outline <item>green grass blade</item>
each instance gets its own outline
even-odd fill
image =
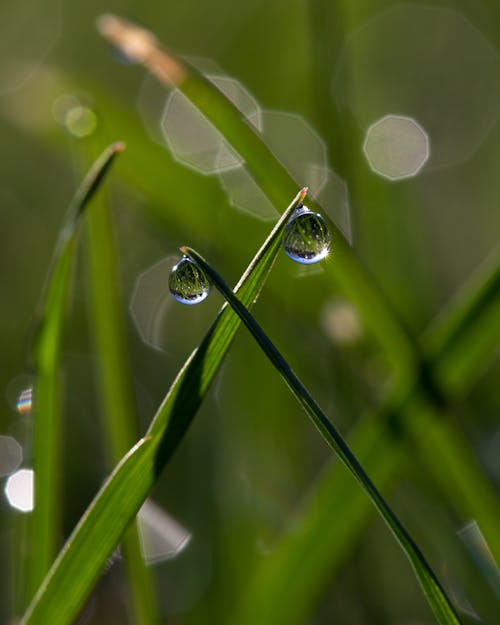
[[[462,387],[469,388],[471,384],[483,371],[484,365],[498,348],[500,332],[498,320],[500,313],[500,246],[486,260],[474,275],[441,312],[423,335],[422,342],[427,354],[435,363],[436,378],[446,391],[455,394],[459,393]]]
[[[245,307],[220,277],[198,253],[186,246],[180,249],[203,269],[209,278],[244,323],[269,359],[283,378],[298,401],[302,406],[326,442],[336,453],[364,489],[374,505],[391,530],[413,566],[418,579],[438,622],[443,625],[460,623],[457,614],[435,575],[419,549],[360,464],[345,441],[316,403],[312,397],[291,369],[283,357]]]
[[[59,367],[62,335],[71,273],[74,257],[76,232],[81,215],[101,183],[116,155],[123,150],[123,144],[118,143],[107,148],[91,169],[70,203],[56,248],[41,304],[38,323],[35,331],[31,356],[36,373],[36,380],[34,396],[34,444],[35,505],[30,521],[31,546],[27,566],[26,594],[31,598],[47,572],[58,551],[60,532],[60,516],[59,512],[60,492],[61,400],[61,384]]]
[[[90,309],[98,366],[97,382],[99,387],[109,464],[114,467],[138,438],[137,431],[138,423],[127,342],[125,320],[123,316],[123,303],[120,296],[117,254],[110,208],[103,196],[96,200],[100,204],[89,211],[87,218],[90,267]],[[135,521],[125,533],[123,544],[124,564],[131,592],[131,602],[134,615],[133,622],[139,625],[153,625],[160,622],[154,592],[153,577],[142,556],[137,525]]]
[[[83,604],[107,559],[119,542],[122,534],[147,496],[190,423],[225,356],[240,324],[238,316],[225,304],[218,317],[199,346],[191,355],[173,383],[154,419],[146,437],[120,464],[98,494],[68,540],[34,599],[22,621],[23,625],[69,625]],[[256,300],[280,248],[282,230],[294,209],[304,199],[307,189],[302,189],[286,210],[248,267],[235,289],[246,305],[251,306]]]
[[[250,625],[256,622],[277,625],[298,625],[306,620],[313,606],[329,582],[351,553],[373,512],[368,500],[356,491],[347,496],[352,484],[352,477],[333,465],[324,471],[299,508],[293,523],[293,531],[285,534],[273,550],[254,571],[231,620],[239,625]],[[500,537],[497,530],[500,517],[500,504],[495,490],[482,473],[463,438],[442,413],[436,415],[430,406],[417,399],[390,400],[378,412],[360,423],[351,440],[352,447],[380,488],[385,492],[404,470],[407,459],[414,457],[416,447],[447,499],[452,502],[462,519],[476,518],[496,559],[500,562]],[[476,372],[482,370],[486,359],[495,353],[500,339],[500,326],[493,313],[500,305],[500,259],[497,252],[460,291],[424,334],[423,341],[429,353],[431,365],[441,371],[443,380],[452,379],[447,370],[456,364],[442,354],[465,353],[470,329],[482,324],[493,339],[483,351],[477,350],[467,357],[457,387],[447,387],[447,392],[465,394],[474,382]],[[419,403],[420,408],[416,420],[408,407]],[[388,423],[397,426],[389,431]]]
[[[266,144],[258,132],[243,118],[242,114],[224,94],[193,66],[162,48],[152,33],[116,16],[107,15],[100,18],[98,27],[102,35],[131,59],[142,64],[164,84],[177,87],[219,131],[244,160],[245,166],[263,192],[276,207],[283,206],[296,188],[300,186],[290,175]],[[332,224],[332,247],[336,262],[332,266],[337,281],[361,311],[367,324],[384,347],[387,355],[394,367],[394,373],[401,387],[412,386],[419,369],[419,351],[413,339],[398,319],[372,278],[357,258],[338,228]],[[309,199],[308,206],[315,211],[320,211],[321,207]]]

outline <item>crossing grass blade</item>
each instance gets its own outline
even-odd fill
[[[92,167],[70,203],[56,247],[44,292],[39,307],[38,319],[34,334],[30,356],[31,364],[36,374],[36,382],[34,392],[34,444],[35,505],[29,522],[31,539],[26,566],[26,601],[30,600],[47,572],[59,549],[60,523],[60,491],[61,397],[60,361],[62,336],[68,297],[68,293],[75,252],[76,235],[81,216],[103,180],[117,154],[124,149],[123,143],[116,143],[108,147]]]
[[[352,477],[333,462],[312,486],[297,509],[293,522],[293,531],[286,532],[269,555],[252,571],[231,621],[240,625],[250,625],[256,622],[277,625],[298,625],[305,621],[329,582],[352,552],[374,511],[362,493],[352,489]],[[500,506],[495,490],[482,473],[463,438],[448,420],[450,415],[436,414],[432,407],[407,397],[396,401],[392,398],[374,414],[365,416],[350,439],[351,446],[381,490],[386,493],[404,469],[409,457],[414,458],[415,448],[428,459],[426,463],[446,497],[451,500],[463,519],[476,518],[496,558],[500,560],[500,542],[497,530]],[[500,306],[500,255],[498,249],[456,295],[424,333],[422,338],[432,366],[441,372],[441,380],[455,380],[444,387],[451,396],[466,394],[473,384],[476,375],[495,354],[500,340],[500,328],[497,311]],[[471,353],[466,350],[470,333],[480,325],[491,340]],[[467,354],[466,362],[460,366],[460,376],[448,370],[456,367],[455,362],[446,355],[452,353]],[[420,409],[417,417],[418,429],[411,425],[417,405]],[[441,461],[437,464],[433,461],[438,453]],[[413,414],[408,408],[414,403]]]
[[[189,247],[182,247],[181,252],[187,255],[203,269],[209,278],[240,318],[279,373],[327,443],[335,452],[363,488],[379,513],[389,527],[411,563],[421,586],[438,622],[442,625],[458,625],[460,621],[456,612],[434,573],[420,550],[367,474],[345,441],[291,369],[286,361],[246,308],[222,279],[198,253]]]
[[[48,574],[21,622],[24,625],[45,625],[48,621],[53,625],[69,625],[78,613],[109,557],[120,541],[122,534],[133,519],[186,430],[216,374],[240,324],[239,317],[225,304],[220,313],[202,341],[185,363],[160,407],[145,437],[124,458],[101,489],[73,532]],[[304,199],[307,189],[302,189],[286,210],[248,267],[235,289],[247,306],[251,306],[257,299],[280,248],[282,230],[293,211]]]

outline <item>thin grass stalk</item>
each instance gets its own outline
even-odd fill
[[[117,252],[110,207],[102,195],[87,216],[89,257],[90,307],[91,320],[98,365],[97,383],[99,388],[108,459],[111,467],[115,466],[132,446],[137,437],[138,420],[135,407],[136,403],[133,387],[133,381],[127,344],[126,326],[123,314],[123,304],[120,291],[120,279],[117,263]],[[123,544],[124,565],[131,592],[130,601],[134,616],[133,621],[139,625],[154,625],[160,622],[154,588],[154,579],[143,558],[138,531],[138,522],[134,521],[124,535]]]
[[[328,445],[332,448],[358,481],[367,494],[378,511],[387,524],[410,561],[418,579],[438,622],[442,624],[460,624],[459,618],[454,608],[433,571],[418,547],[360,464],[343,438],[320,408],[304,386],[293,372],[286,361],[248,311],[218,274],[197,252],[188,247],[182,247],[181,252],[189,257],[203,269],[209,278],[244,323],[269,359],[281,375],[298,401],[302,406]]]
[[[60,367],[62,338],[76,243],[75,238],[78,222],[84,210],[101,183],[116,155],[123,150],[123,144],[117,143],[106,149],[90,170],[69,205],[57,244],[40,304],[30,357],[36,376],[33,407],[34,430],[33,453],[33,465],[35,484],[34,509],[31,515],[26,572],[26,601],[30,600],[47,572],[58,551],[61,538],[61,495],[62,383]]]

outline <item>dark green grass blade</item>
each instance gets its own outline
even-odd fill
[[[95,163],[70,203],[56,248],[41,304],[30,357],[36,373],[36,382],[34,394],[34,442],[35,506],[30,521],[30,544],[26,575],[26,587],[27,601],[31,598],[47,572],[59,548],[60,526],[60,492],[61,400],[60,357],[62,333],[67,305],[68,292],[74,257],[76,232],[81,215],[101,183],[116,155],[125,147],[118,143],[107,148]]]
[[[199,347],[193,352],[180,372],[154,418],[145,440],[140,444],[123,460],[103,487],[74,531],[53,566],[22,621],[24,625],[47,625],[69,625],[90,592],[106,561],[118,544],[123,533],[148,495],[159,475],[190,423],[225,356],[240,324],[237,316],[226,304]],[[307,190],[303,189],[289,206],[245,272],[236,289],[246,306],[251,306],[256,300],[280,248],[281,233],[291,213],[304,198]]]
[[[107,201],[102,196],[95,201],[99,204],[88,212],[87,218],[90,267],[90,311],[98,366],[97,381],[102,409],[108,460],[111,468],[116,465],[138,438],[137,432],[138,422],[126,333],[126,327],[120,290],[117,254],[110,208]],[[130,589],[130,601],[134,615],[133,622],[139,625],[154,625],[160,621],[154,591],[153,577],[143,558],[136,521],[125,533],[123,543],[124,564]]]
[[[317,600],[354,548],[374,510],[366,498],[357,490],[347,495],[352,485],[352,477],[334,464],[326,469],[307,495],[293,521],[293,530],[282,537],[273,551],[254,570],[230,621],[239,625],[250,625],[256,622],[275,625],[299,625],[306,620]],[[361,420],[350,442],[352,447],[380,488],[386,492],[404,470],[409,457],[413,460],[416,448],[419,452],[447,499],[451,500],[463,521],[476,518],[497,560],[500,561],[500,536],[498,532],[500,505],[496,492],[481,471],[463,438],[447,419],[450,415],[436,414],[433,407],[418,397],[389,400],[376,414]],[[500,306],[500,258],[497,251],[460,291],[444,309],[424,334],[423,341],[429,354],[430,364],[441,372],[442,381],[454,379],[454,384],[445,385],[451,395],[467,393],[487,361],[496,353],[500,338],[500,325],[494,313]],[[470,334],[477,327],[482,327],[492,340],[470,354],[466,349]],[[460,366],[460,374],[448,372],[456,366],[454,360],[442,355],[451,353],[467,354],[465,363]]]
[[[298,401],[302,406],[326,442],[336,453],[360,484],[376,508],[391,530],[413,566],[418,579],[438,622],[442,624],[460,624],[458,616],[436,577],[419,549],[364,470],[342,437],[316,403],[310,394],[293,372],[285,360],[245,307],[220,277],[198,253],[187,247],[180,249],[203,269],[207,275],[249,330],[267,356],[283,378]]]

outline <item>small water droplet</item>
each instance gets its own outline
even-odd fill
[[[201,302],[207,297],[210,291],[210,284],[205,274],[201,268],[189,258],[185,256],[175,265],[171,271],[169,279],[169,289],[175,299],[181,303],[189,305],[193,305]]]
[[[330,249],[331,235],[325,222],[321,215],[313,212],[306,207],[302,205],[295,210],[286,226],[283,238],[283,244],[286,254],[293,260],[302,264],[314,264],[326,257]]]

